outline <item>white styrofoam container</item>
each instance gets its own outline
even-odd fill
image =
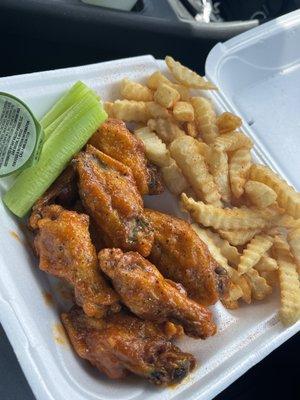
[[[277,312],[279,305],[279,293],[274,293],[266,300],[249,305],[243,305],[238,310],[228,311],[219,303],[212,308],[219,330],[217,335],[204,341],[185,338],[179,344],[181,348],[194,354],[198,361],[198,367],[183,383],[174,388],[156,388],[141,379],[131,377],[123,381],[111,381],[76,356],[68,345],[58,343],[54,329],[59,321],[59,312],[68,306],[59,296],[56,281],[37,269],[37,262],[25,242],[26,232],[24,225],[10,214],[0,202],[0,319],[35,395],[38,400],[145,400],[168,400],[172,399],[207,400],[212,398],[251,367],[299,330],[300,322],[288,328],[281,325]],[[211,95],[218,111],[232,110],[245,117],[244,131],[255,139],[255,156],[279,171],[299,190],[300,182],[298,175],[300,162],[296,155],[300,143],[298,113],[300,97],[297,91],[300,81],[298,42],[300,38],[300,12],[295,12],[250,31],[214,48],[207,59],[206,75],[220,87],[220,91]],[[125,76],[142,81],[162,64],[149,55],[80,67],[9,77],[0,79],[0,90],[14,94],[24,100],[40,118],[56,100],[76,81],[80,79],[95,89],[105,100],[118,97],[118,82]],[[171,195],[165,194],[145,199],[148,206],[179,215],[177,203]],[[57,300],[53,306],[47,305],[44,300],[45,291],[51,291]],[[0,196],[4,193],[10,183],[8,178],[0,181]],[[22,240],[16,240],[16,232]]]

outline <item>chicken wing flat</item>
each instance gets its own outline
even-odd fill
[[[144,212],[151,223],[155,233],[154,244],[149,258],[157,267],[162,274],[166,277],[182,284],[191,298],[203,305],[209,305],[213,304],[223,295],[227,293],[229,281],[227,273],[211,256],[206,245],[200,239],[187,222],[181,219],[159,212],[148,209]]]
[[[121,300],[134,314],[143,319],[150,320],[154,322],[161,323],[165,322],[169,320],[177,324],[181,324],[186,334],[193,337],[204,339],[216,333],[216,327],[212,320],[212,316],[209,310],[187,297],[185,290],[180,285],[166,279],[162,276],[155,266],[136,252],[130,252],[124,253],[119,249],[105,249],[99,252],[98,256],[100,268],[111,280],[116,291],[120,296]]]
[[[79,308],[73,307],[70,312],[62,314],[62,320],[71,342],[77,354],[82,358],[86,359],[110,378],[116,379],[125,377],[129,371],[146,378],[154,384],[161,385],[176,383],[182,380],[195,367],[195,360],[193,356],[187,353],[183,353],[179,348],[173,345],[160,326],[149,321],[144,321],[136,317],[129,315],[124,312],[108,316],[103,319],[88,318]]]
[[[80,152],[75,161],[78,178],[79,191],[82,202],[87,213],[92,217],[103,236],[104,241],[107,247],[117,247],[126,250],[136,250],[146,257],[150,253],[154,237],[153,231],[147,219],[144,215],[143,204],[141,196],[137,189],[135,182],[130,169],[126,166],[103,153],[88,144],[86,152]]]
[[[157,194],[162,192],[163,188],[158,171],[154,166],[148,167],[148,162],[146,158],[143,143],[132,134],[130,132],[123,121],[116,119],[109,119],[103,123],[90,139],[89,143],[99,150],[129,167],[131,170],[136,182],[138,189],[142,195],[149,194]]]
[[[39,265],[40,269],[58,277],[63,278],[74,287],[75,296],[77,304],[83,307],[85,313],[90,316],[100,317],[111,312],[118,312],[120,308],[117,294],[109,286],[99,270],[96,251],[91,241],[88,229],[89,219],[87,215],[65,210],[60,205],[51,205],[44,208],[42,212],[42,217],[38,221],[38,231],[35,241],[35,246],[39,259]]]

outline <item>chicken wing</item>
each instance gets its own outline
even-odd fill
[[[139,317],[148,320],[159,323],[165,322],[169,320],[182,325],[186,334],[193,337],[204,339],[216,333],[216,327],[212,320],[211,312],[204,307],[187,297],[185,290],[180,285],[166,279],[159,272],[156,267],[138,253],[134,252],[123,253],[121,249],[105,249],[99,252],[98,256],[100,268],[111,280],[116,291],[120,296],[122,302],[135,314]]]
[[[34,242],[39,259],[39,265],[40,269],[58,277],[63,278],[74,287],[76,301],[78,305],[82,306],[86,314],[90,316],[100,317],[111,312],[118,312],[120,308],[117,294],[109,286],[99,270],[96,251],[91,241],[88,229],[89,219],[87,215],[65,210],[60,205],[51,205],[45,207],[42,212],[41,218],[37,221],[38,232]]]
[[[181,381],[195,367],[195,360],[193,356],[187,353],[183,353],[179,348],[173,345],[160,326],[149,321],[144,321],[136,317],[129,315],[124,312],[112,315],[102,319],[89,318],[78,307],[73,307],[70,312],[62,314],[62,320],[71,342],[76,352],[80,357],[89,361],[102,372],[114,379],[123,378],[129,371],[146,378],[151,382],[158,385],[163,385],[175,383]]]
[[[227,293],[229,280],[227,273],[211,256],[206,245],[200,239],[187,222],[169,215],[148,209],[144,213],[151,223],[155,233],[154,244],[150,255],[150,259],[164,276],[182,284],[190,297],[201,304],[206,305],[214,304],[221,296]]]
[[[89,142],[94,147],[129,167],[131,170],[136,182],[138,189],[142,195],[149,194],[157,194],[162,192],[163,188],[158,171],[153,165],[149,165],[145,155],[144,147],[143,143],[132,134],[130,132],[123,121],[116,119],[109,119],[94,133]]]
[[[86,151],[79,153],[75,160],[75,166],[78,174],[79,182],[79,191],[82,202],[88,214],[93,218],[102,234],[107,247],[117,247],[127,250],[135,250],[146,256],[150,253],[154,237],[153,231],[147,219],[144,215],[142,198],[137,189],[130,169],[123,164],[113,159],[90,145],[88,145]]]

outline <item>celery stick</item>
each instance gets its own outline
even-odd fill
[[[100,103],[91,93],[87,93],[81,101],[79,101],[53,132],[43,147],[40,158],[37,164],[21,172],[16,179],[15,183],[4,196],[3,200],[7,207],[17,216],[22,217],[28,212],[34,203],[45,191],[60,174],[72,158],[85,144],[94,132],[107,117],[107,116]]]
[[[44,143],[45,143],[52,133],[62,122],[66,117],[72,110],[75,107],[76,103],[75,103],[65,111],[49,125],[44,130]]]
[[[90,88],[82,82],[78,80],[66,94],[61,97],[40,121],[41,125],[45,129],[52,123],[62,114],[67,110],[74,104],[80,100],[86,93],[90,93],[97,98],[97,94]]]

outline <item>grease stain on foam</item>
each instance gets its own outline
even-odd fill
[[[23,243],[23,242],[18,233],[12,230],[10,230],[9,233],[11,237],[12,237],[17,241],[21,243]]]
[[[54,287],[55,292],[58,293],[58,294],[63,301],[73,301],[73,291],[71,287],[67,284],[64,282],[58,282]]]
[[[53,297],[51,293],[47,291],[46,290],[43,294],[43,297],[45,304],[52,307],[54,305],[54,301]]]
[[[181,382],[171,384],[166,387],[168,389],[173,390],[177,390],[178,388],[179,387],[185,385],[190,385],[195,382],[195,377],[193,376],[193,372],[189,372],[191,373],[185,377]],[[196,367],[197,369],[197,364]]]
[[[60,345],[68,345],[68,341],[66,335],[63,325],[59,322],[54,324],[53,329],[52,329],[55,342]]]

